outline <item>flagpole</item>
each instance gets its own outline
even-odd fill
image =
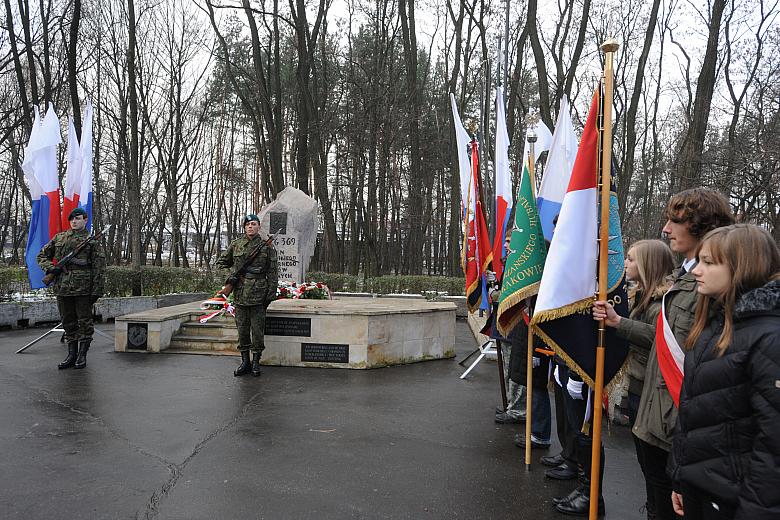
[[[527,329],[527,362],[526,385],[526,413],[525,436],[525,460],[526,470],[530,472],[531,458],[532,395],[532,373],[533,343],[533,335],[530,323],[531,312],[530,314],[529,298],[526,301],[526,310],[529,317],[529,321]],[[527,140],[529,144],[528,172],[532,193],[533,194],[535,182],[535,168],[534,143],[538,140],[535,133],[532,129],[527,136]]]
[[[604,302],[607,298],[608,286],[609,227],[611,184],[612,144],[612,113],[613,91],[613,57],[619,46],[617,41],[610,38],[600,46],[605,55],[604,82],[604,94],[602,98],[602,120],[603,128],[601,136],[601,163],[599,184],[600,204],[599,254],[598,277],[598,299]],[[601,319],[598,328],[598,343],[596,351],[596,375],[594,395],[590,488],[590,499],[589,520],[596,520],[598,515],[599,488],[602,410],[603,394],[605,347],[605,320]]]

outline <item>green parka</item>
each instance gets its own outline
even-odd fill
[[[655,338],[655,324],[647,323],[623,318],[618,327],[618,333],[633,344],[650,346],[642,393],[633,432],[640,439],[667,452],[671,451],[672,442],[677,416],[677,409],[667,388],[657,361]],[[679,344],[684,345],[693,323],[697,298],[696,283],[694,275],[679,268],[669,277],[673,284],[665,298],[666,316],[672,331]]]
[[[652,327],[644,327],[628,323],[617,331],[618,336],[630,341],[630,349],[626,372],[629,379],[629,392],[636,395],[641,395],[650,350],[652,345],[656,322],[660,312],[662,297],[672,284],[668,283],[656,288],[650,301],[646,308],[641,310],[635,307],[631,311],[629,319]],[[641,301],[642,293],[636,293],[635,302]],[[641,335],[638,341],[634,342],[629,340],[637,335]]]

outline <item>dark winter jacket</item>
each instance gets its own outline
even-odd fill
[[[528,329],[524,321],[520,321],[510,334],[511,346],[512,344],[509,365],[509,376],[512,381],[522,386],[526,386],[527,382],[527,337]],[[548,351],[546,346],[539,336],[534,335],[533,342],[534,350],[532,357],[539,358],[539,362],[534,367],[532,364],[532,382],[533,388],[540,389],[546,389],[549,379],[549,374],[550,356],[546,354]]]
[[[763,287],[748,292],[739,299],[735,309],[733,338],[727,350],[719,357],[715,348],[723,327],[723,315],[715,317],[700,336],[694,348],[686,354],[678,420],[670,465],[671,475],[676,489],[700,489],[702,494],[736,509],[736,520],[780,519],[780,281],[773,281]]]

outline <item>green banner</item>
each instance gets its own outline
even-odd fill
[[[506,337],[522,317],[525,299],[538,293],[546,256],[546,246],[527,164],[524,165],[516,202],[514,222],[511,232],[511,240],[504,270],[496,322],[499,332]]]

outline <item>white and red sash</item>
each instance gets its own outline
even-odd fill
[[[679,407],[679,401],[684,372],[684,352],[677,341],[666,318],[665,311],[665,296],[664,294],[656,328],[656,350],[657,358],[662,375],[676,407]]]

